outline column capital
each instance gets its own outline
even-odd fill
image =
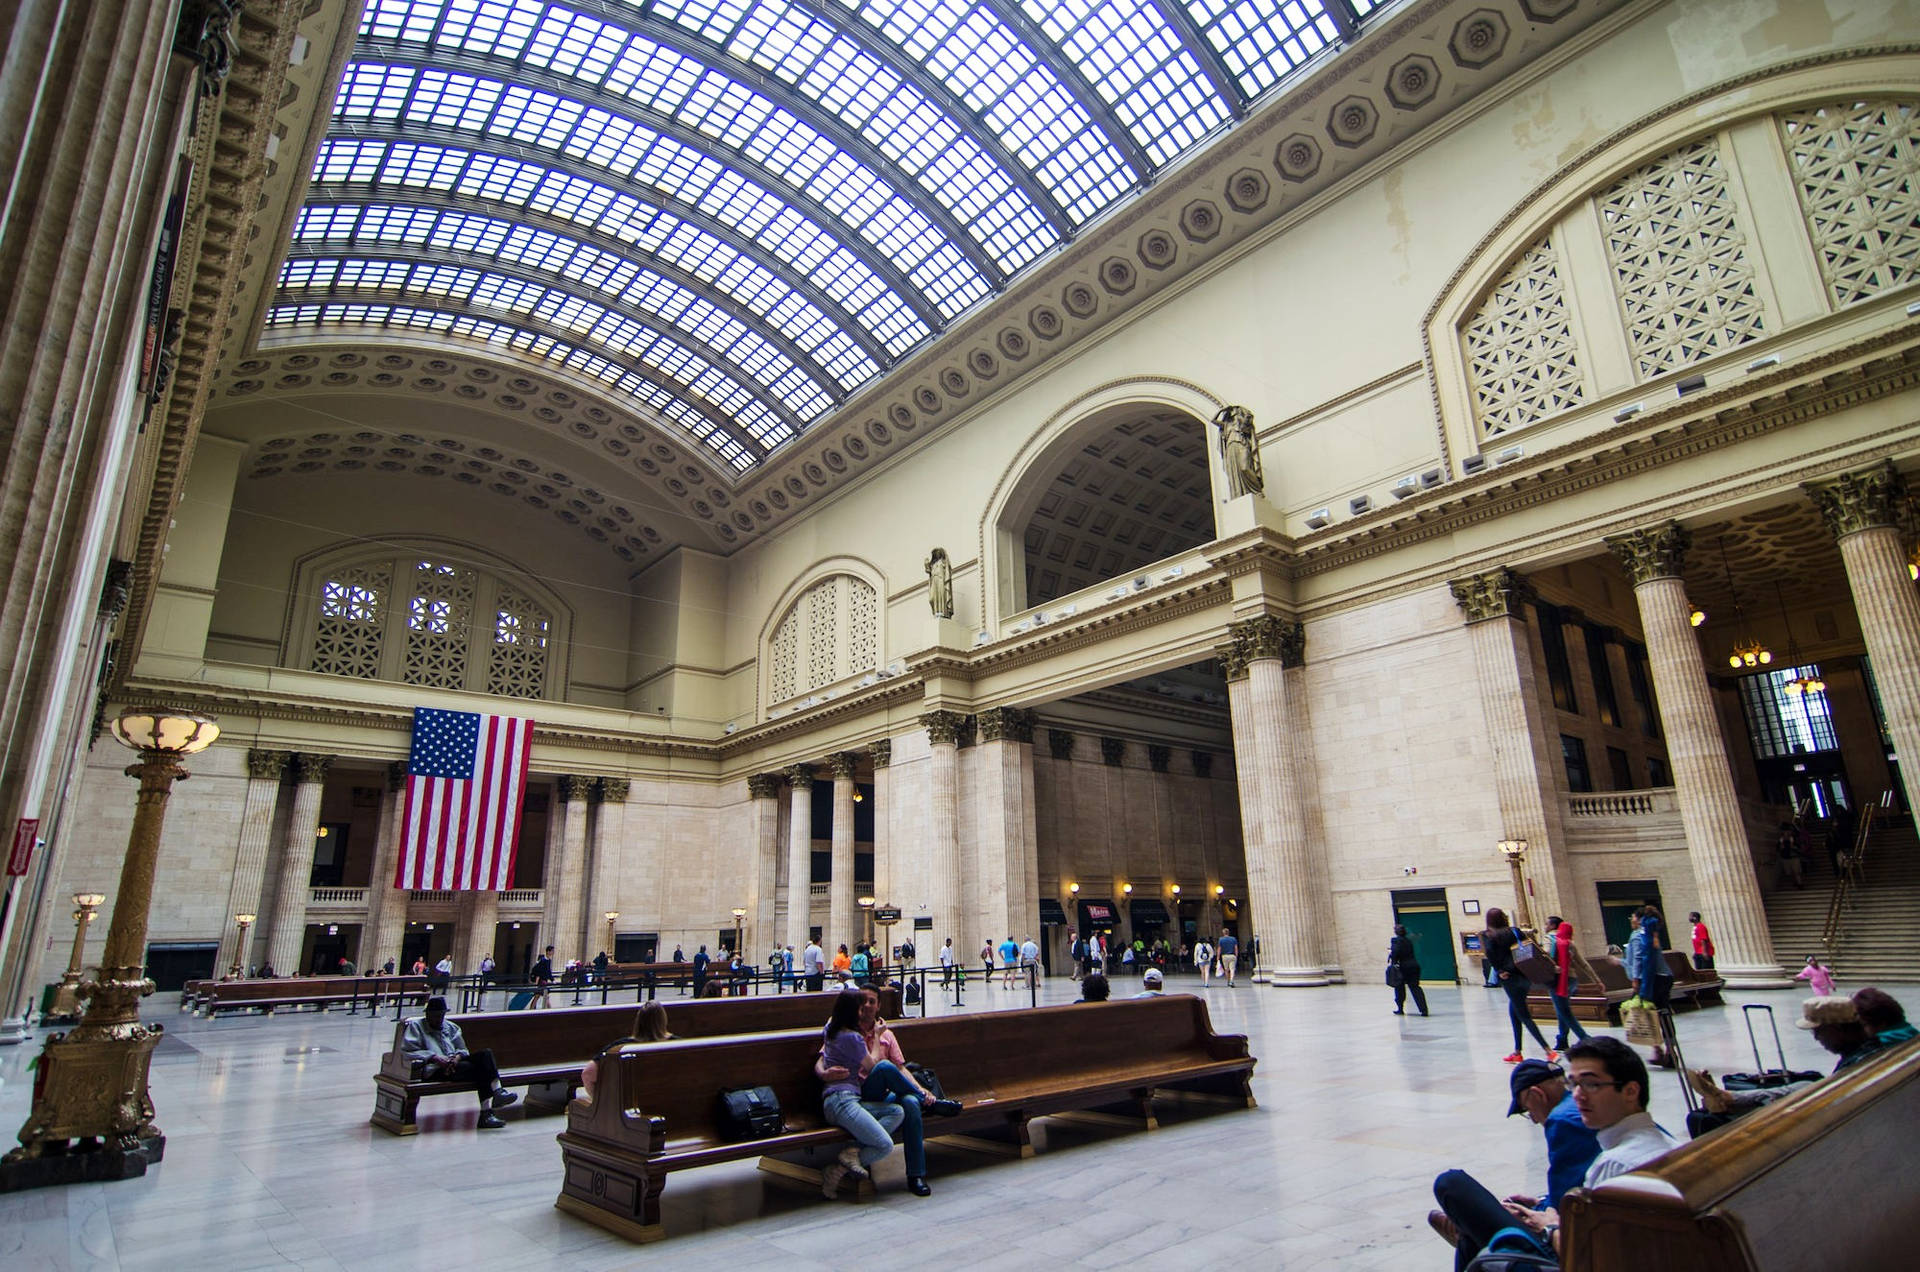
[[[248,751],[247,756],[248,773],[251,778],[263,780],[272,779],[277,781],[283,776],[290,757],[289,752],[254,748]]]
[[[1002,707],[987,710],[979,714],[980,737],[983,742],[1006,741],[1029,744],[1033,741],[1034,713],[1022,708]]]
[[[1691,534],[1675,520],[1664,525],[1607,538],[1604,542],[1623,566],[1636,587],[1658,579],[1682,577],[1686,551],[1691,547]]]
[[[1196,776],[1203,778],[1211,778],[1214,759],[1213,753],[1201,750],[1195,750],[1190,753],[1193,771]]]
[[[1230,641],[1216,649],[1215,656],[1221,664],[1224,677],[1229,683],[1245,679],[1247,675],[1247,661],[1237,642]]]
[[[1502,617],[1518,619],[1522,617],[1522,608],[1534,593],[1530,582],[1516,571],[1502,566],[1495,570],[1449,580],[1449,589],[1469,624]]]
[[[324,782],[335,757],[327,754],[299,753],[296,757],[297,782],[304,784]]]
[[[791,766],[782,771],[789,784],[796,791],[804,789],[810,792],[814,779],[815,770],[811,764],[800,763]]]
[[[957,745],[964,717],[960,713],[943,710],[937,710],[921,715],[920,722],[927,732],[931,743],[938,745]]]
[[[890,738],[882,738],[870,743],[868,749],[875,769],[890,767],[892,743]]]
[[[1070,760],[1074,750],[1075,736],[1072,732],[1058,729],[1049,729],[1048,734],[1049,751],[1051,758],[1059,760]]]
[[[1126,742],[1122,739],[1104,736],[1100,740],[1103,763],[1111,767],[1121,766],[1126,752]]]
[[[859,754],[850,750],[832,753],[828,758],[828,768],[835,781],[852,781],[855,777],[859,760]]]
[[[388,764],[386,770],[387,788],[389,792],[398,793],[405,789],[408,775],[408,763],[396,761]]]
[[[756,799],[777,799],[784,781],[780,773],[757,773],[748,775],[747,781],[750,797]]]
[[[598,795],[602,803],[619,804],[626,802],[630,792],[630,780],[623,778],[603,777],[598,780]]]
[[[566,803],[587,801],[592,792],[595,779],[588,775],[561,775],[557,785],[557,792],[559,800]]]
[[[1819,511],[1828,529],[1836,540],[1868,529],[1901,526],[1909,495],[1903,479],[1891,460],[1874,467],[1844,474],[1829,481],[1806,484],[1803,489]]]
[[[1268,659],[1279,659],[1285,667],[1298,667],[1304,662],[1304,625],[1275,615],[1260,615],[1252,618],[1229,624],[1229,631],[1242,658],[1247,663]]]
[[[1154,773],[1168,773],[1172,748],[1164,745],[1148,745],[1147,750],[1150,768]]]

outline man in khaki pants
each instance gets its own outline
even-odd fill
[[[1235,974],[1237,962],[1238,941],[1231,932],[1223,931],[1217,947],[1222,974],[1230,987],[1236,987]]]

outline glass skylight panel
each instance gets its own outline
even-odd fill
[[[1165,0],[1185,4],[1194,22],[1217,51],[1222,63],[1235,78],[1247,98],[1252,99],[1338,38],[1338,30],[1319,0]]]
[[[1078,65],[1080,72],[1113,107],[1115,115],[1157,167],[1165,165],[1210,131],[1232,118],[1228,105],[1217,97],[1197,62],[1157,6],[1179,0],[1022,0],[1023,8],[1046,35]]]

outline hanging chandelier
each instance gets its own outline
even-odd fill
[[[1750,633],[1738,592],[1734,585],[1725,548],[1725,539],[1722,535],[1719,541],[1724,573],[1735,611],[1737,637],[1728,658],[1729,666],[1736,670],[1768,665],[1774,660],[1771,651]]]
[[[1797,674],[1785,682],[1784,687],[1788,693],[1797,696],[1823,693],[1826,683],[1818,674],[1817,667],[1804,665],[1792,629],[1790,619],[1779,583],[1775,580],[1776,599],[1788,638],[1787,658]]]

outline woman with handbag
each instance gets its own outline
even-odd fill
[[[1639,922],[1629,944],[1638,995],[1664,1017],[1670,1013],[1671,989],[1675,975],[1666,961],[1662,945],[1662,920],[1656,907],[1646,906],[1639,912]],[[1656,1067],[1673,1068],[1675,1063],[1666,1050],[1663,1042],[1656,1042],[1649,1063]]]
[[[1507,997],[1514,1050],[1503,1059],[1510,1064],[1518,1064],[1523,1057],[1522,1027],[1540,1044],[1549,1062],[1559,1060],[1559,1052],[1552,1048],[1531,1018],[1527,1002],[1532,982],[1515,967],[1515,952],[1521,937],[1510,925],[1504,911],[1496,907],[1487,911],[1487,928],[1481,933],[1483,952],[1489,967],[1493,968]]]
[[[1394,988],[1394,1014],[1403,1016],[1406,997],[1410,992],[1421,1017],[1429,1016],[1428,1004],[1421,986],[1422,973],[1415,948],[1404,925],[1395,924],[1389,946],[1387,972],[1387,983]]]
[[[1556,1016],[1558,1030],[1554,1046],[1555,1050],[1565,1050],[1570,1034],[1582,1041],[1588,1040],[1590,1036],[1572,1013],[1570,999],[1579,982],[1574,969],[1575,956],[1572,926],[1557,916],[1550,916],[1547,923],[1547,952],[1555,964],[1556,974],[1549,992]]]

